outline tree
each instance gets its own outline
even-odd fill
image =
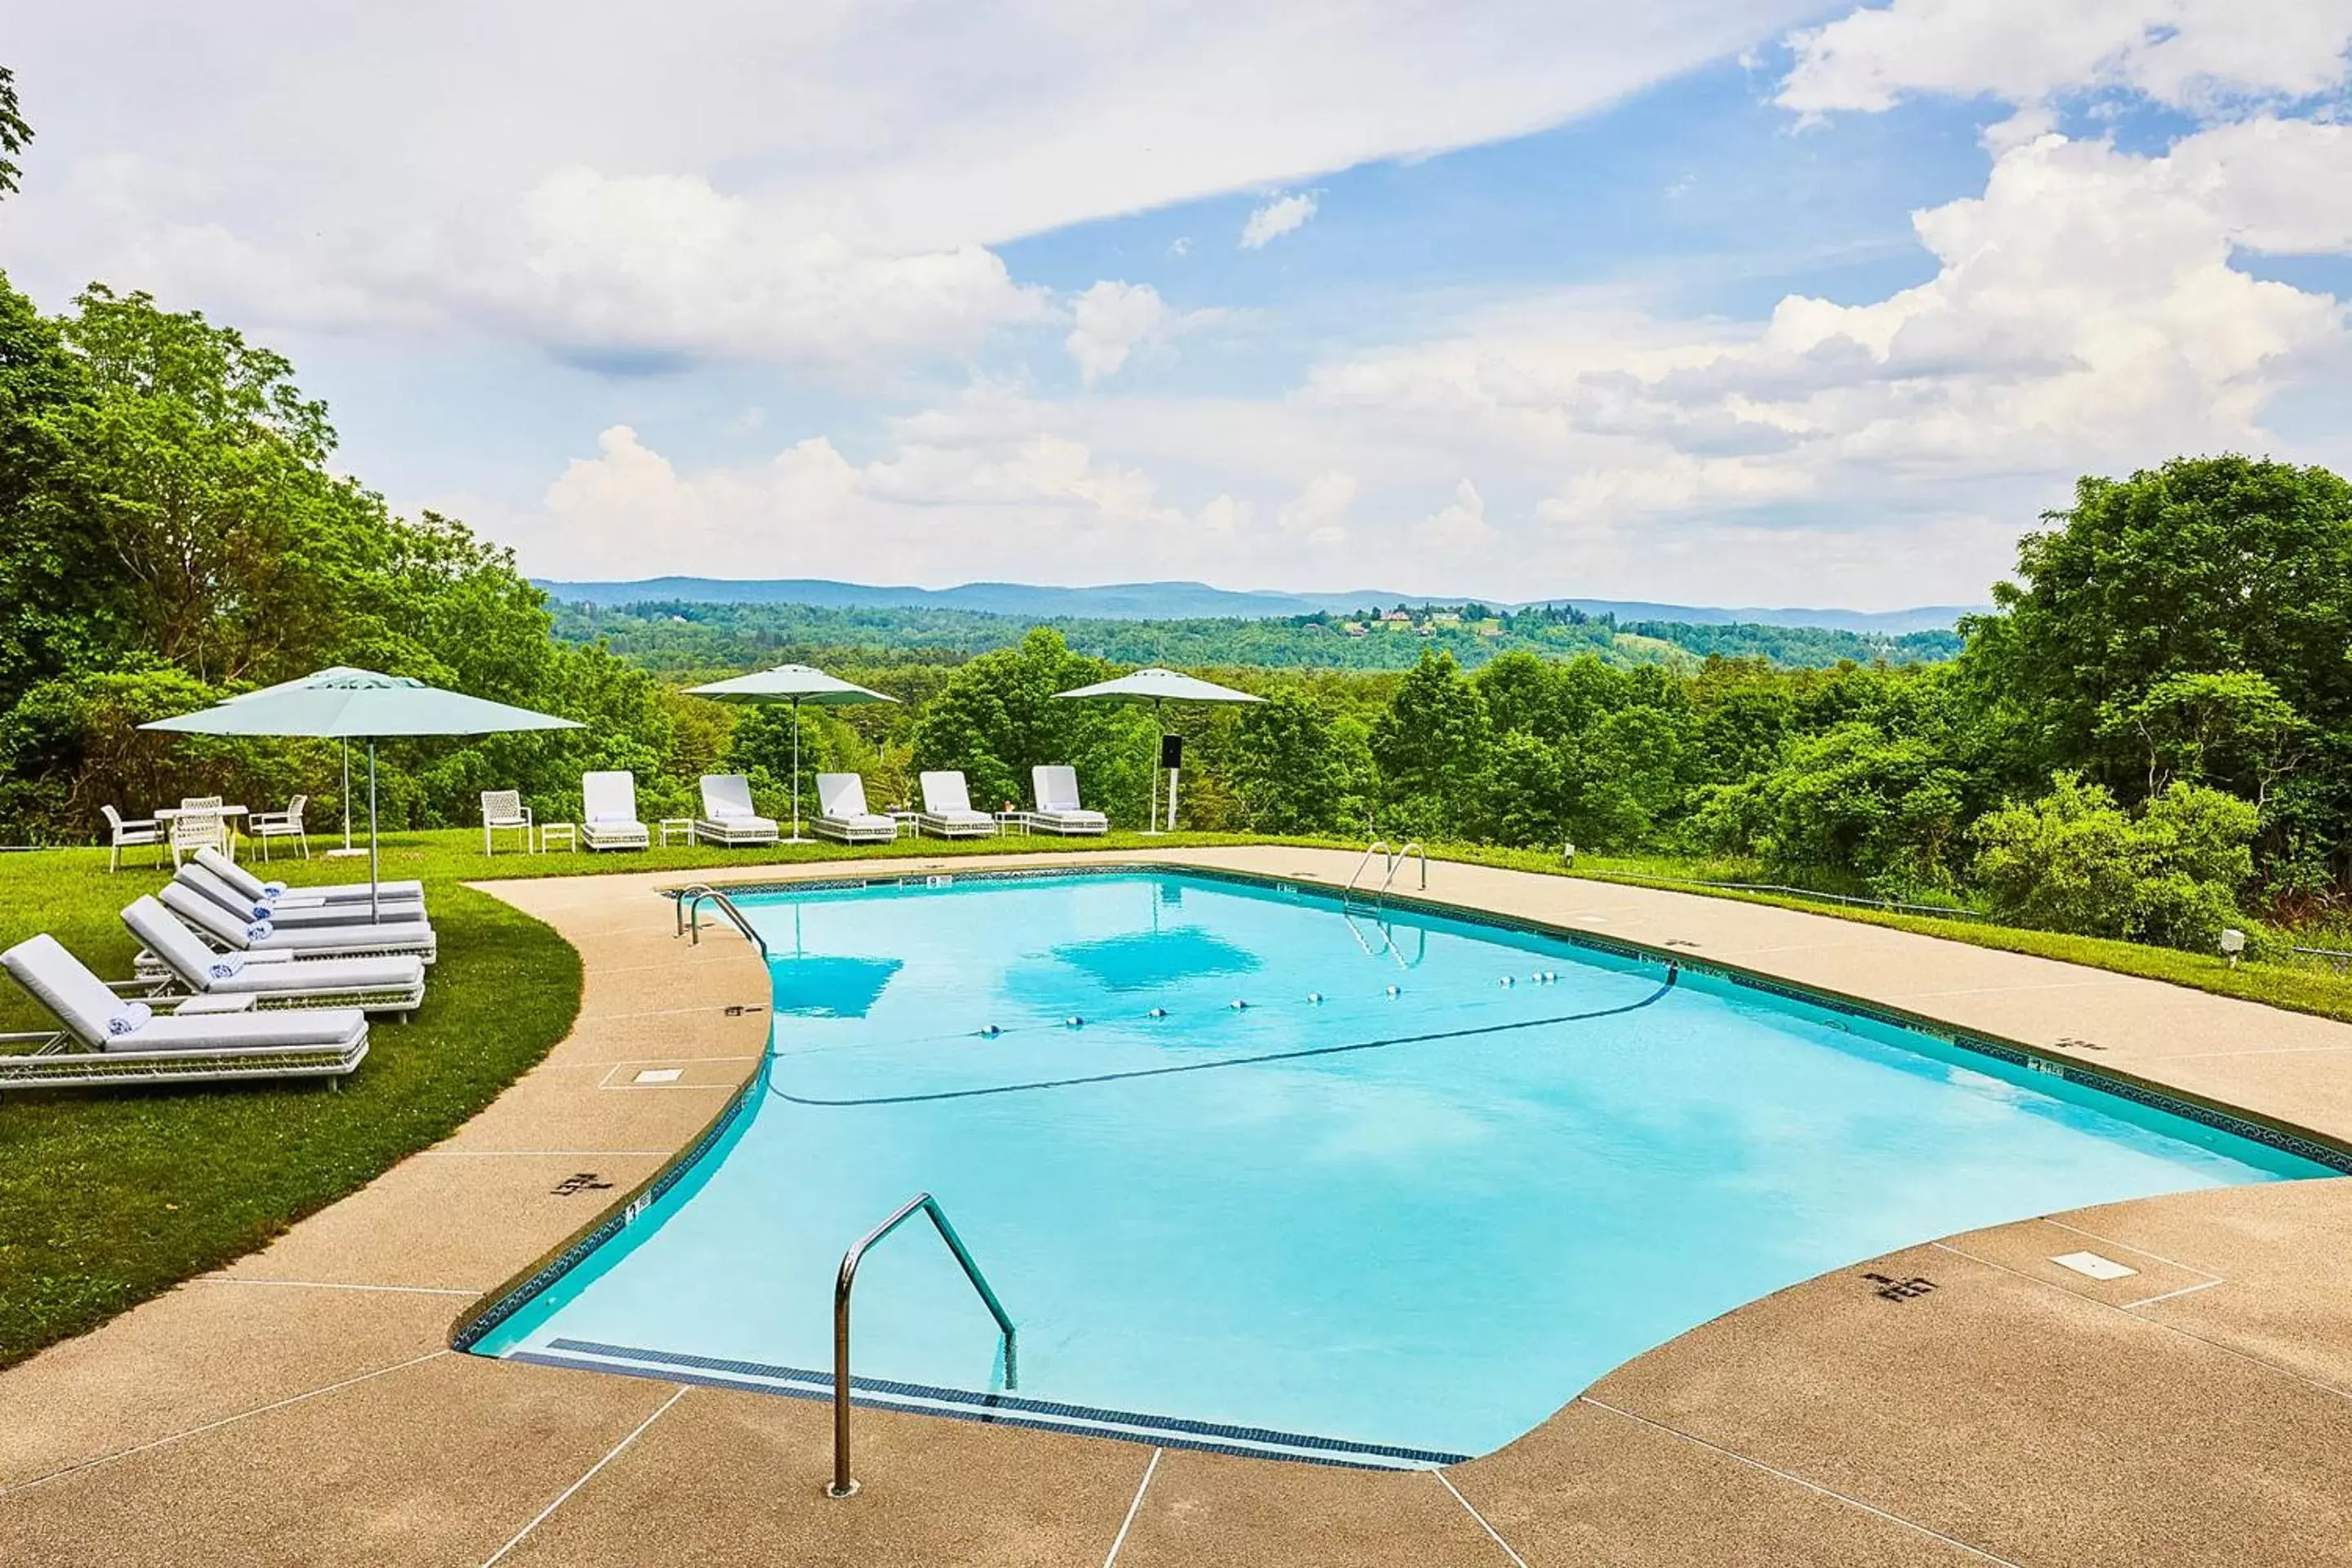
[[[2352,725],[2352,679],[2347,679],[2346,649],[2352,645],[2352,485],[2325,469],[2227,456],[2176,460],[2122,480],[2087,477],[2078,482],[2073,508],[2047,515],[2052,527],[2027,536],[2020,546],[2019,582],[1996,584],[1998,668],[1990,673],[2034,708],[2044,760],[2053,765],[2129,765],[2137,784],[2144,757],[2102,719],[2140,701],[2166,678],[2216,670],[2259,674],[2294,711],[2326,731]]]
[[[1261,832],[1311,834],[1328,832],[1339,825],[1344,793],[1339,755],[1330,722],[1314,703],[1295,690],[1284,689],[1242,712],[1237,721],[1227,771],[1250,829]]]
[[[22,114],[13,73],[8,68],[0,67],[0,194],[13,194],[19,190],[20,169],[13,158],[22,153],[34,136],[33,131]]]
[[[1380,774],[1384,826],[1392,816],[1397,832],[1453,837],[1475,836],[1485,805],[1485,777],[1491,729],[1481,696],[1462,675],[1451,654],[1424,649],[1415,668],[1405,676],[1370,732],[1370,750]]]
[[[919,717],[911,737],[915,765],[919,769],[963,771],[971,800],[978,809],[1031,798],[1031,770],[1040,763],[1067,763],[1078,769],[1083,792],[1108,813],[1131,804],[1136,820],[1142,819],[1148,769],[1149,720],[1137,711],[1092,703],[1057,700],[1055,693],[1106,678],[1106,665],[1071,653],[1058,631],[1033,628],[1017,647],[980,656],[959,668]]]
[[[2100,731],[2105,735],[2129,734],[2147,753],[2147,795],[2156,797],[2174,777],[2222,784],[2252,796],[2258,808],[2266,805],[2274,786],[2304,760],[2312,727],[2281,697],[2266,677],[2244,670],[2217,674],[2195,673],[2163,677],[2135,702],[2104,705]]]

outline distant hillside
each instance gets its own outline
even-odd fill
[[[1055,627],[1076,651],[1124,663],[1394,671],[1411,667],[1424,647],[1440,647],[1471,668],[1515,648],[1557,658],[1591,653],[1612,664],[1695,666],[1708,655],[1759,658],[1787,668],[1825,668],[1843,661],[1906,663],[1947,659],[1958,651],[1960,638],[1948,629],[1888,634],[1747,623],[1623,621],[1555,605],[1466,617],[1457,606],[1399,621],[1332,615],[1151,619],[1013,616],[943,607],[845,606],[672,600],[615,605],[557,602],[555,633],[571,641],[601,641],[641,667],[677,673],[798,660],[895,664],[949,664],[1017,642],[1033,625]]]
[[[1454,605],[1462,598],[1379,590],[1305,594],[1227,590],[1189,581],[1071,587],[978,582],[943,589],[851,584],[829,580],[728,580],[679,576],[622,582],[537,581],[558,602],[579,605],[686,604],[797,605],[825,608],[918,608],[966,611],[1041,620],[1066,618],[1101,620],[1262,619],[1355,612],[1370,607]],[[1484,603],[1511,610],[1556,606],[1628,622],[1815,627],[1889,635],[1952,629],[1959,617],[1981,606],[1931,605],[1878,613],[1827,608],[1730,608],[1559,597],[1517,604]]]

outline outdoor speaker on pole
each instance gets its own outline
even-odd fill
[[[1160,743],[1160,765],[1162,769],[1174,770],[1181,767],[1182,736],[1173,733],[1162,733]]]

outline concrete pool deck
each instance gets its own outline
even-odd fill
[[[2352,1563],[2352,1181],[2308,1181],[2155,1197],[1931,1240],[1751,1302],[1620,1367],[1504,1450],[1432,1474],[1332,1470],[861,1410],[856,1500],[824,1500],[829,1412],[815,1403],[467,1357],[448,1350],[452,1322],[691,1143],[757,1065],[767,1026],[765,973],[730,931],[689,947],[652,890],[685,879],[676,872],[478,884],[556,927],[583,954],[587,985],[572,1035],[459,1132],[249,1256],[0,1374],[0,1563],[454,1563],[1527,1564]],[[1765,906],[1440,862],[1426,897],[1711,958],[2016,1040],[2340,1139],[2352,1139],[2352,1026],[2149,982]],[[1353,855],[1267,847],[1124,855],[1337,882]],[[982,870],[990,859],[851,861],[857,872]],[[835,863],[740,868],[743,882],[843,874]],[[2086,1251],[2134,1271],[2103,1281],[2051,1261]]]

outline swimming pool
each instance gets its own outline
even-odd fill
[[[2336,1173],[2300,1154],[1856,1013],[1815,1005],[1696,967],[1416,909],[1374,917],[1315,891],[1202,874],[1122,871],[984,876],[738,896],[772,952],[773,1052],[746,1110],[689,1174],[478,1342],[479,1352],[822,1396],[829,1391],[832,1283],[844,1249],[919,1189],[936,1194],[1018,1325],[1017,1392],[1008,1394],[996,1329],[944,1247],[919,1224],[876,1249],[858,1276],[854,1364],[869,1404],[1348,1463],[1423,1465],[1493,1449],[1532,1426],[1612,1366],[1749,1299],[1910,1242],[2044,1212],[2179,1189]]]

